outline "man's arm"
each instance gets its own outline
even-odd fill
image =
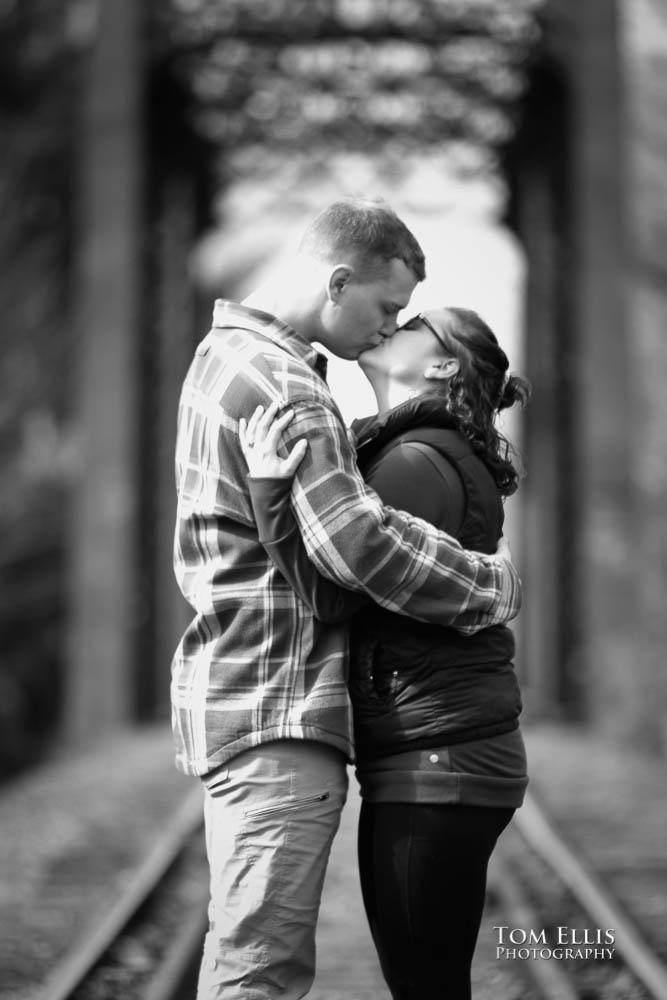
[[[297,523],[290,506],[291,478],[248,476],[248,485],[258,530],[259,538],[274,564],[291,587],[312,611],[318,620],[331,624],[347,620],[360,608],[369,603],[369,599],[365,594],[344,589],[320,574],[309,558],[302,542]]]
[[[464,626],[472,630],[506,622],[515,616],[520,608],[521,584],[515,569],[507,559],[465,551],[454,539],[421,520],[382,505],[377,495],[366,486],[359,472],[344,428],[333,412],[318,403],[290,401],[294,416],[284,432],[279,452],[283,455],[290,453],[295,443],[304,438],[309,446],[295,473],[290,503],[309,557],[324,576],[344,587],[363,591],[377,603],[391,610],[435,624]]]

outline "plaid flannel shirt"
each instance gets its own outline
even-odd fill
[[[514,570],[495,558],[463,551],[458,543],[419,519],[384,507],[360,476],[344,422],[324,380],[325,359],[292,329],[273,317],[234,303],[217,301],[212,330],[198,347],[183,386],[179,407],[176,464],[178,504],[174,559],[177,581],[196,614],[176,651],[172,667],[172,716],[178,768],[189,774],[201,776],[250,746],[280,738],[313,739],[338,748],[353,761],[351,711],[346,685],[348,642],[346,626],[320,623],[284,580],[259,541],[247,484],[247,469],[238,438],[239,418],[276,399],[296,415],[282,437],[286,449],[304,436],[310,445],[294,479],[290,501],[309,557],[322,574],[349,589],[366,591],[378,604],[421,620],[454,625],[469,631],[507,621],[519,611],[521,585]]]

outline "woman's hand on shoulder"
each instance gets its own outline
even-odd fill
[[[248,464],[249,474],[255,478],[289,478],[293,477],[306,452],[308,444],[304,438],[297,441],[288,456],[284,459],[279,456],[277,450],[279,438],[294,416],[294,410],[288,409],[280,417],[276,417],[280,403],[274,400],[267,409],[260,405],[256,409],[248,421],[242,417],[239,421],[239,436],[241,448]]]

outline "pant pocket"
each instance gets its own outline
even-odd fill
[[[226,768],[221,768],[207,775],[202,779],[202,783],[207,792],[214,798],[224,792],[229,782],[229,770]]]
[[[297,799],[285,800],[269,805],[265,805],[250,807],[244,810],[245,817],[267,815],[284,811],[289,811],[312,804],[330,799],[330,792],[321,792],[323,793],[314,794]]]

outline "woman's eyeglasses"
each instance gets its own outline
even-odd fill
[[[414,318],[420,320],[429,330],[435,337],[447,355],[451,353],[442,336],[424,314],[420,313]]]

